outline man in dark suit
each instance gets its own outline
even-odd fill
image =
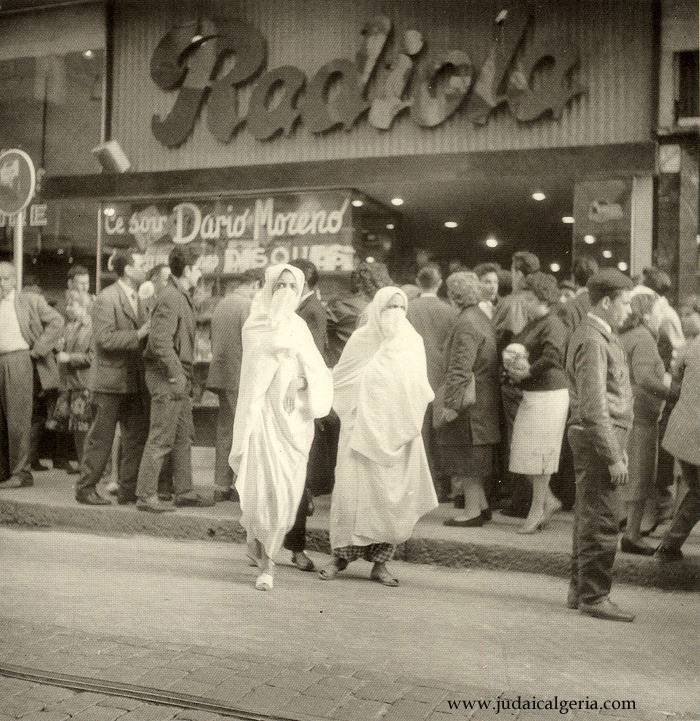
[[[217,304],[212,316],[211,323],[212,360],[210,365],[206,387],[218,395],[219,403],[217,419],[215,469],[215,500],[230,500],[235,494],[233,487],[233,472],[229,465],[229,456],[231,451],[234,417],[238,396],[242,355],[242,327],[249,315],[253,295],[259,290],[261,282],[260,272],[252,269],[244,272],[240,277],[237,287]]]
[[[599,269],[598,264],[593,258],[581,257],[575,261],[573,268],[573,277],[576,288],[575,297],[560,307],[559,316],[571,335],[586,317],[591,306],[589,294],[586,284],[591,277],[597,273]]]
[[[160,501],[158,497],[158,481],[164,460],[171,452],[175,506],[207,506],[213,504],[194,492],[192,486],[192,444],[194,433],[191,396],[194,358],[195,318],[189,292],[195,287],[201,276],[194,253],[177,245],[170,253],[169,262],[171,274],[166,285],[158,295],[151,320],[151,327],[145,352],[146,382],[151,398],[150,427],[138,474],[137,492],[137,509],[157,513],[175,510],[171,506]]]
[[[443,384],[445,375],[444,356],[445,345],[450,336],[457,315],[456,310],[439,298],[437,294],[443,282],[440,270],[436,265],[426,265],[418,272],[416,282],[421,290],[420,296],[408,302],[407,318],[423,339],[426,353],[428,381],[435,392]],[[448,500],[450,479],[443,473],[440,466],[439,448],[436,440],[431,403],[427,409],[423,425],[423,438],[429,464],[439,500]]]
[[[320,481],[326,483],[327,479],[318,477],[332,473],[330,466],[334,467],[337,450],[337,434],[339,430],[339,422],[330,416],[315,422],[314,440],[310,449],[307,470],[306,484],[297,513],[294,525],[284,539],[283,546],[292,552],[292,561],[302,571],[314,571],[313,561],[306,553],[306,522],[311,501],[310,488]],[[306,323],[320,352],[324,354],[327,338],[327,314],[317,295],[316,289],[319,278],[317,267],[311,262],[304,259],[297,259],[290,264],[303,271],[305,278],[305,284],[300,304],[296,312]]]
[[[121,433],[118,503],[124,504],[135,501],[135,492],[138,469],[148,430],[148,420],[142,354],[144,345],[150,326],[138,297],[137,291],[145,276],[141,257],[128,250],[115,254],[112,266],[118,277],[116,282],[106,288],[98,295],[92,309],[94,356],[92,371],[92,382],[94,417],[86,438],[79,480],[76,485],[76,501],[90,505],[107,505],[111,502],[96,493],[96,486],[102,477],[111,454],[116,427],[119,422]]]
[[[2,262],[0,266],[0,488],[13,488],[33,485],[30,458],[30,443],[34,382],[34,362],[40,382],[48,386],[58,386],[58,370],[53,351],[64,324],[62,316],[48,305],[42,295],[16,292],[16,268],[12,263]]]

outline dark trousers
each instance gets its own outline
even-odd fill
[[[33,382],[33,366],[28,350],[0,354],[0,482],[13,477],[25,482],[31,482],[32,478],[30,458],[30,440],[32,416]]]
[[[688,490],[677,509],[670,528],[662,542],[662,546],[675,549],[680,549],[694,527],[700,520],[700,467],[683,461],[679,461],[681,467],[683,478],[688,486]]]
[[[656,516],[654,520],[660,522],[671,517],[673,513],[673,495],[672,490],[674,483],[674,457],[661,447],[661,440],[663,439],[674,404],[668,403],[664,406],[659,423],[659,450],[657,460],[656,487]]]
[[[502,405],[504,417],[505,432],[502,443],[502,455],[505,466],[503,470],[503,476],[504,482],[503,495],[510,499],[510,511],[511,515],[526,517],[528,513],[532,498],[532,491],[530,483],[522,475],[513,473],[508,470],[509,464],[510,448],[514,423],[522,397],[521,390],[505,383],[501,388]]]
[[[128,499],[134,498],[139,467],[148,431],[148,418],[142,397],[137,394],[122,394],[95,392],[92,397],[93,409],[93,421],[85,439],[80,476],[76,486],[76,492],[89,492],[95,488],[103,476],[111,454],[117,423],[120,425],[121,433],[119,456],[119,496]]]
[[[215,462],[215,485],[220,489],[227,490],[233,485],[233,472],[229,464],[229,460],[232,444],[234,417],[238,393],[234,391],[218,390],[217,394],[219,399],[219,407],[217,416]]]
[[[441,454],[441,449],[437,441],[437,435],[436,430],[433,426],[433,403],[428,405],[424,418],[422,430],[422,437],[430,470],[437,496],[441,500],[446,500],[449,496],[451,488],[449,476],[446,476],[443,470]]]
[[[591,445],[586,433],[581,428],[569,427],[568,437],[572,449],[576,479],[576,495],[571,566],[571,582],[577,588],[580,601],[587,604],[595,604],[609,595],[612,584],[612,572],[618,543],[620,511],[620,498],[617,487],[612,484],[608,466]],[[621,448],[626,448],[628,433],[627,429],[615,428]]]
[[[283,543],[283,547],[295,553],[304,551],[306,547],[306,531],[307,515],[310,499],[310,495],[307,489],[305,488],[298,508],[294,525],[286,535]]]
[[[163,374],[156,370],[146,369],[146,383],[151,397],[150,426],[138,474],[136,494],[139,498],[146,498],[158,494],[158,481],[165,458],[171,453],[172,461],[173,487],[175,495],[181,495],[192,490],[192,446],[194,439],[191,393],[191,380],[186,382],[184,389],[176,384],[171,384]]]

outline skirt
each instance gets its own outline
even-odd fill
[[[509,468],[510,472],[525,475],[551,475],[558,470],[562,444],[567,419],[569,403],[568,389],[547,391],[525,391],[515,419],[512,436]]]
[[[621,487],[621,497],[624,502],[636,502],[648,499],[655,484],[658,444],[658,424],[639,424],[634,422],[628,442],[629,468],[629,479],[627,484]]]

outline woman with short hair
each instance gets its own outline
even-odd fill
[[[532,485],[533,495],[527,519],[517,533],[531,534],[542,528],[562,505],[548,487],[550,478],[558,469],[569,404],[568,383],[564,367],[564,361],[567,338],[566,328],[553,309],[559,301],[559,289],[555,276],[538,271],[527,276],[527,285],[532,295],[526,301],[527,324],[513,339],[513,343],[524,346],[528,358],[520,358],[511,363],[504,361],[504,368],[513,383],[517,384],[524,393],[517,411],[512,434],[509,467],[510,472],[527,476]]]
[[[319,573],[322,580],[331,580],[353,560],[360,558],[374,563],[369,578],[387,586],[398,586],[398,582],[385,565],[393,556],[395,546],[409,539],[417,521],[438,505],[421,434],[425,410],[435,396],[428,382],[425,351],[422,339],[406,318],[407,297],[399,288],[389,286],[378,290],[367,310],[367,322],[352,334],[333,372],[334,386],[334,408],[340,418],[341,430],[330,518],[331,563]]]
[[[235,415],[232,446],[229,462],[236,476],[236,488],[239,494],[242,514],[240,522],[247,532],[249,558],[261,569],[255,586],[259,591],[273,588],[274,557],[281,547],[286,533],[292,528],[304,489],[309,452],[314,436],[314,419],[328,416],[332,402],[332,378],[306,324],[295,312],[301,300],[305,279],[302,271],[288,264],[267,267],[264,286],[255,298],[242,331],[243,350],[240,389]]]

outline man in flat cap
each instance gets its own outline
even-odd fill
[[[627,441],[633,418],[633,401],[626,356],[617,333],[631,312],[630,303],[631,279],[615,269],[606,268],[593,275],[587,283],[591,305],[584,322],[579,325],[570,340],[566,365],[570,394],[570,415],[568,436],[573,453],[576,479],[576,503],[570,585],[566,605],[587,615],[610,620],[632,622],[636,616],[612,602],[609,597],[612,583],[612,572],[618,540],[620,511],[619,507],[618,486],[626,484],[628,479]]]

